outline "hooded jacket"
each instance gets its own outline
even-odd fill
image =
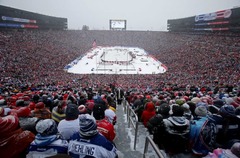
[[[29,152],[27,156],[28,158],[31,157],[39,157],[45,158],[43,157],[53,156],[59,154],[67,154],[68,144],[69,143],[65,140],[60,139],[60,137],[56,135],[44,136],[39,135],[41,134],[37,134],[35,137],[35,139],[30,145],[28,150]]]
[[[146,105],[146,106],[141,116],[141,119],[145,127],[147,127],[147,123],[152,117],[156,115],[155,107],[153,103],[152,102],[148,102]]]

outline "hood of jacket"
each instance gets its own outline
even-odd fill
[[[46,146],[50,144],[57,139],[57,135],[43,136],[42,136],[39,134],[38,133],[35,137],[34,143],[38,146]]]

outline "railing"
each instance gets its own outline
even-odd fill
[[[127,116],[128,124],[128,128],[130,128],[130,122],[135,130],[134,145],[134,150],[136,150],[137,132],[138,134],[138,117],[134,111],[130,106],[127,106]],[[134,117],[136,119],[133,119],[133,115]]]
[[[136,150],[136,145],[138,130],[138,117],[137,115],[131,107],[127,101],[127,100],[124,99],[123,102],[124,113],[127,114],[128,128],[130,128],[130,124],[132,124],[133,128],[135,129],[134,146],[134,150]],[[150,136],[147,136],[145,141],[145,145],[144,150],[143,158],[145,158],[145,156],[148,150],[149,143],[151,144],[154,150],[159,157],[160,158],[164,158],[164,156],[159,149]],[[136,119],[133,119],[134,118]]]
[[[125,98],[123,100],[123,104],[122,104],[124,109],[124,113],[127,114],[127,102]]]
[[[145,145],[144,149],[143,158],[147,157],[146,156],[146,154],[148,150],[149,142],[158,156],[160,158],[165,158],[165,157],[161,152],[150,136],[147,136],[145,141]]]

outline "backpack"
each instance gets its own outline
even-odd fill
[[[197,155],[202,156],[206,155],[210,152],[212,152],[215,148],[217,132],[217,126],[206,117],[203,117],[197,120],[193,120],[191,123],[190,130],[190,148],[191,148],[193,153]]]

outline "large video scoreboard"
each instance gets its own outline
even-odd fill
[[[125,20],[110,20],[109,25],[110,23],[110,30],[126,30],[127,21]]]
[[[240,32],[240,8],[232,8],[234,9],[229,9],[208,13],[180,19],[174,19],[168,20],[168,30],[173,32],[176,31],[185,31],[183,32],[190,31],[236,31]]]

